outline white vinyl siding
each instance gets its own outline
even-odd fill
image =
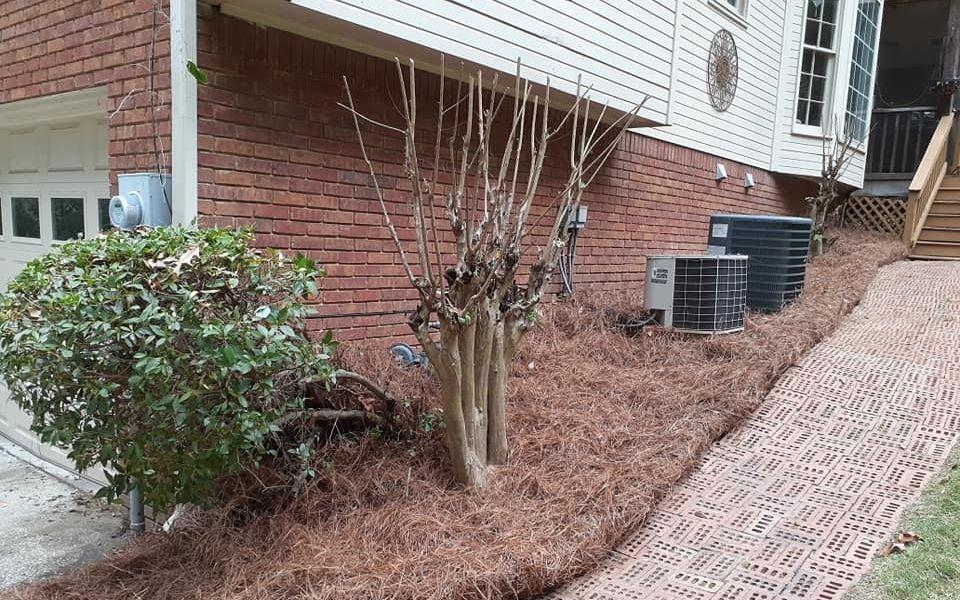
[[[578,76],[592,91],[592,99],[626,111],[647,96],[641,116],[657,124],[667,120],[676,0],[377,0],[224,0],[222,6],[225,12],[308,35],[311,28],[315,37],[383,56],[414,56],[420,64],[435,70],[442,53],[450,64],[462,62],[513,75],[519,58],[523,76],[540,84],[549,81],[554,88],[568,94],[576,93]]]
[[[860,0],[858,4],[857,16],[846,112],[846,128],[847,134],[862,142],[866,138],[869,115],[872,103],[874,75],[876,64],[875,48],[879,31],[880,3],[876,0]]]
[[[745,28],[733,23],[725,11],[719,11],[711,0],[682,0],[680,11],[669,127],[638,130],[641,134],[765,169],[769,169],[777,105],[777,75],[780,63],[783,21],[783,10],[774,0],[750,0],[748,24]],[[706,81],[707,64],[711,42],[720,29],[728,30],[736,41],[739,60],[739,78],[735,97],[730,107],[724,112],[717,111],[711,104]]]

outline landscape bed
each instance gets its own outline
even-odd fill
[[[148,534],[103,561],[46,582],[13,590],[13,596],[28,599],[271,599],[278,598],[355,599],[461,599],[533,597],[593,568],[622,539],[640,525],[670,486],[693,468],[704,450],[753,411],[780,374],[837,326],[859,301],[880,266],[903,257],[903,245],[895,239],[846,230],[826,254],[810,263],[805,291],[797,303],[777,315],[749,315],[744,334],[700,337],[651,330],[632,336],[617,326],[617,316],[638,311],[637,293],[593,294],[545,307],[540,325],[524,339],[513,367],[508,408],[511,457],[482,491],[463,491],[450,478],[441,435],[426,433],[399,441],[376,435],[336,441],[317,456],[319,478],[299,497],[251,508],[257,499],[239,498],[193,517],[177,534]],[[430,383],[415,371],[402,372],[367,351],[359,362],[388,380],[392,393],[432,405],[440,404]]]

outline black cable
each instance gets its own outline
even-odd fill
[[[577,240],[578,242],[579,228],[573,230],[571,237],[569,252],[569,273],[570,293],[573,294],[574,284],[575,259]]]
[[[563,292],[560,294],[568,296],[573,294],[574,287],[575,252],[579,228],[571,228],[570,232],[564,252],[560,259],[559,264],[563,286]]]

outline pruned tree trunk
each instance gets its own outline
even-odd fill
[[[483,295],[481,281],[465,285],[462,292],[471,297],[482,294],[473,311],[464,312],[456,322],[440,317],[441,343],[433,348],[437,354],[434,365],[441,382],[448,447],[457,480],[469,486],[482,486],[486,480],[489,466],[505,463],[508,457],[506,427],[506,385],[509,369],[515,353],[516,345],[526,328],[522,319],[504,315],[496,298]]]
[[[416,78],[412,60],[407,74],[397,59],[404,123],[397,127],[370,119],[357,111],[348,83],[344,78],[347,104],[366,164],[388,228],[409,281],[418,292],[420,303],[408,321],[438,377],[444,402],[446,440],[456,479],[467,486],[482,487],[492,467],[508,460],[506,391],[509,371],[519,340],[535,321],[535,312],[568,240],[570,220],[580,205],[582,194],[617,146],[643,104],[603,125],[608,109],[605,105],[591,121],[590,99],[580,92],[567,112],[551,120],[549,85],[542,99],[533,93],[533,86],[520,77],[520,64],[511,96],[499,89],[497,76],[485,90],[481,71],[457,84],[453,100],[448,102],[445,73],[441,72],[432,154],[419,156]],[[367,154],[361,123],[403,136],[406,174],[412,185],[407,201],[416,238],[416,258],[409,259],[386,206],[376,169]],[[546,208],[534,207],[549,142],[561,131],[570,138],[568,180]],[[547,240],[532,259],[523,286],[516,278],[531,247],[529,234],[541,224]],[[503,149],[497,156],[492,149],[494,133],[503,134]],[[439,341],[431,335],[430,322],[439,321]],[[438,230],[438,221],[453,241],[445,244]]]
[[[824,245],[823,242],[823,233],[825,225],[825,221],[826,217],[822,209],[824,202],[811,202],[810,214],[811,224],[811,244],[810,251],[815,256],[819,256],[823,254]]]

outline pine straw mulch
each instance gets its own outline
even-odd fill
[[[630,338],[612,326],[611,311],[633,308],[601,296],[546,307],[542,324],[525,339],[510,382],[510,436],[512,458],[481,492],[465,492],[450,482],[440,435],[420,435],[400,441],[369,437],[334,443],[324,456],[318,483],[296,498],[243,517],[235,504],[201,514],[196,525],[174,535],[150,534],[99,563],[46,582],[12,591],[13,596],[26,599],[324,599],[463,599],[534,596],[591,569],[627,534],[639,526],[666,490],[692,468],[706,447],[753,411],[778,376],[815,343],[830,333],[861,298],[879,266],[903,257],[899,241],[858,232],[845,232],[827,255],[811,262],[803,299],[777,316],[749,316],[746,333],[708,338],[659,332]],[[390,378],[395,393],[414,390],[436,403],[435,392],[422,376],[379,365],[380,375]]]

